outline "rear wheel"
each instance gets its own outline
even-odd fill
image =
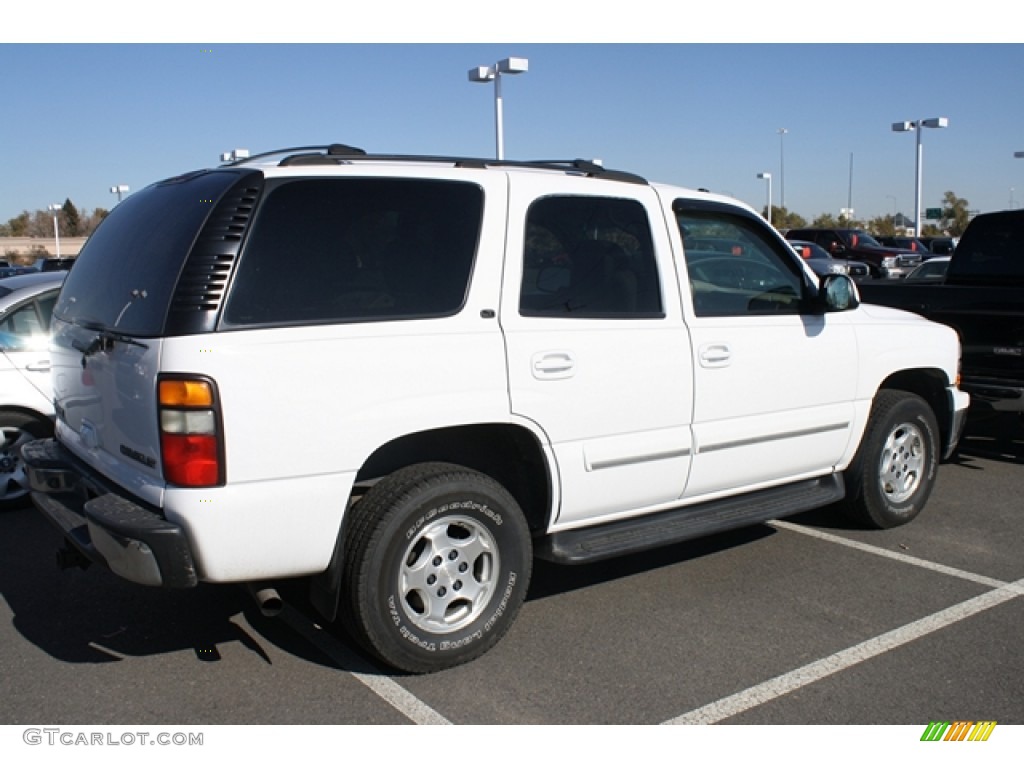
[[[844,510],[854,520],[880,528],[892,528],[909,522],[919,514],[933,489],[938,465],[939,444],[937,423],[933,411],[923,399],[911,393],[893,390],[882,390],[876,396],[867,428],[857,455],[846,473],[847,497],[844,502]]]
[[[379,481],[350,511],[345,548],[345,582],[342,595],[342,615],[352,633],[367,650],[392,667],[412,673],[431,672],[464,663],[483,654],[500,640],[511,624],[525,596],[532,567],[531,539],[525,520],[514,498],[492,478],[459,466],[445,464],[422,464],[404,468]]]
[[[52,435],[52,424],[44,418],[14,411],[0,410],[0,511],[26,506],[28,502],[30,490],[24,465],[20,455],[20,447],[30,441]]]

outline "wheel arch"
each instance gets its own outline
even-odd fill
[[[381,446],[370,455],[358,472],[355,483],[357,487],[409,465],[427,462],[443,462],[464,466],[490,476],[508,490],[516,500],[533,532],[545,529],[549,521],[553,495],[552,474],[540,443],[533,433],[520,425],[488,423],[447,427],[401,436]]]
[[[950,385],[945,372],[940,369],[923,368],[895,372],[879,384],[878,390],[888,389],[909,392],[920,396],[931,408],[939,427],[941,445],[946,446],[951,437],[953,427],[947,394],[947,389]]]
[[[522,511],[530,530],[534,535],[545,530],[550,520],[554,495],[554,477],[539,438],[526,427],[507,423],[484,423],[438,428],[400,436],[380,446],[369,455],[357,474],[350,503],[375,481],[405,467],[426,462],[442,462],[463,466],[489,476],[504,487],[516,501]],[[337,618],[342,583],[344,542],[346,535],[347,514],[337,535],[333,556],[327,569],[310,580],[310,600],[319,612],[331,622]]]
[[[16,414],[48,425],[50,429],[50,435],[52,435],[54,423],[54,416],[51,414],[47,414],[28,406],[13,404],[5,404],[0,407],[0,414]]]

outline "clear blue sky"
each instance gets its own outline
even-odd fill
[[[494,149],[493,86],[469,83],[466,70],[509,56],[528,57],[530,72],[503,80],[506,157],[511,159],[602,158],[607,166],[634,171],[656,180],[725,192],[762,208],[767,187],[755,174],[771,171],[776,206],[784,186],[786,207],[808,218],[847,206],[852,171],[852,205],[860,217],[913,212],[915,136],[891,132],[893,121],[948,116],[949,129],[924,131],[923,206],[935,207],[949,189],[983,212],[1024,204],[1024,160],[1012,156],[1024,148],[1024,101],[1020,89],[1024,44],[779,44],[401,43],[384,44],[88,43],[0,43],[0,84],[4,116],[0,123],[0,221],[70,198],[79,208],[112,207],[111,184],[128,184],[134,191],[162,178],[217,163],[221,152],[238,146],[255,152],[295,145],[342,142],[379,152],[492,156]],[[779,128],[785,128],[783,178]]]

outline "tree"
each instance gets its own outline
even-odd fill
[[[78,210],[69,198],[66,199],[62,207],[62,231],[66,232],[67,236],[72,237],[78,236],[81,232],[81,218]]]
[[[892,215],[887,215],[874,218],[869,221],[867,227],[872,234],[880,236],[892,236],[896,235],[896,230],[895,217]]]
[[[773,205],[771,221],[776,228],[780,230],[785,230],[806,227],[806,220],[801,216],[794,212],[790,212],[787,208]],[[762,216],[767,211],[767,205],[762,210]]]
[[[943,230],[951,236],[956,237],[962,235],[967,226],[970,216],[968,208],[969,204],[966,199],[959,198],[951,191],[947,191],[944,196],[941,222]]]
[[[0,235],[12,237],[23,237],[28,236],[31,214],[25,209],[21,214],[9,220],[6,225],[0,226]]]

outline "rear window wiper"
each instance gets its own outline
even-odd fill
[[[109,351],[115,342],[123,343],[148,349],[147,345],[127,335],[110,330],[95,322],[74,319],[73,323],[97,334],[89,344],[85,344],[77,340],[72,340],[72,347],[82,353],[82,365],[84,369],[88,357],[100,351]]]

